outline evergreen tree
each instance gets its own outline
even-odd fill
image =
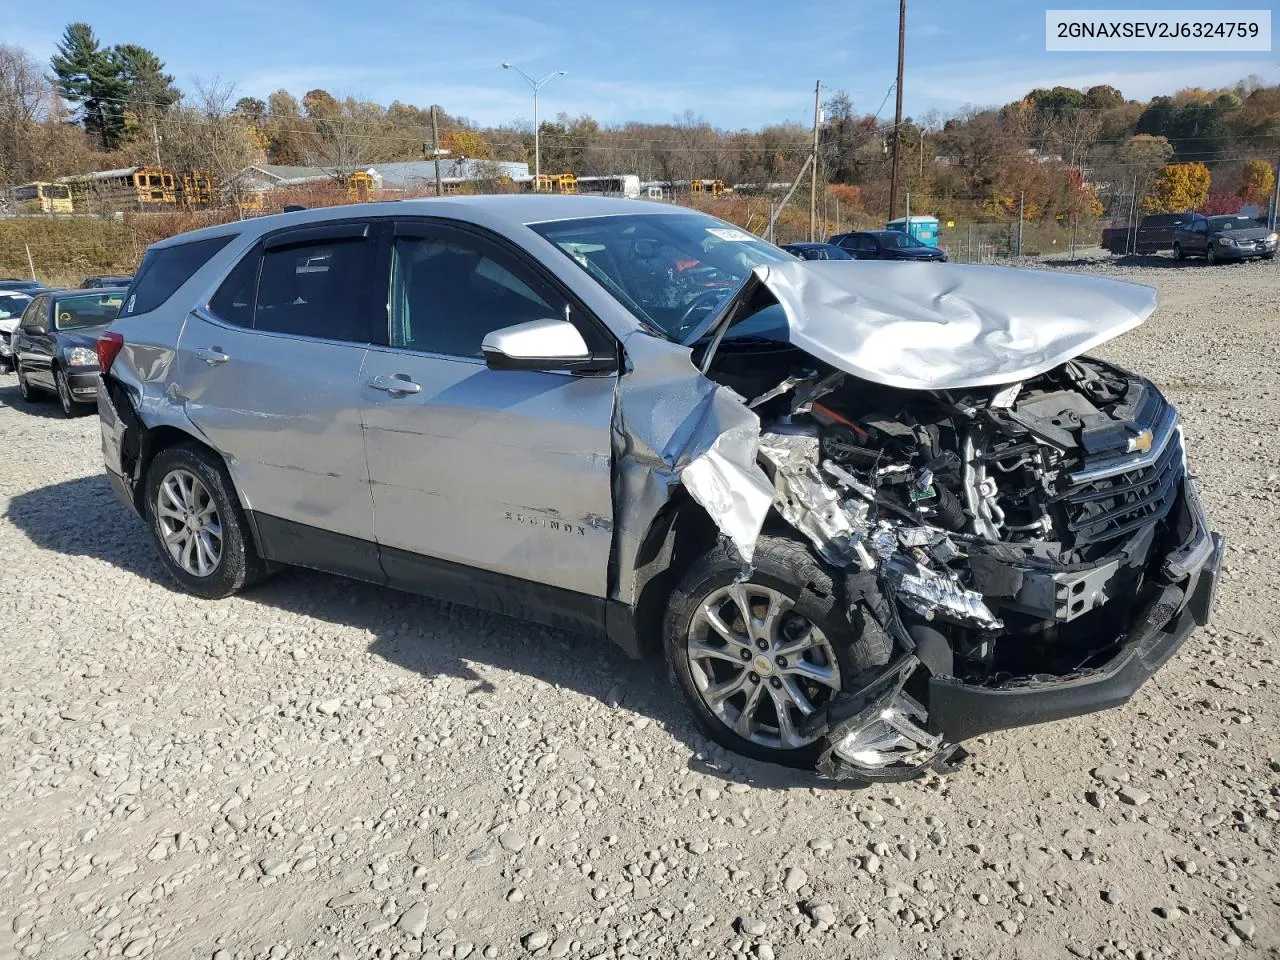
[[[181,95],[173,84],[173,77],[165,73],[163,62],[149,49],[133,44],[122,44],[111,48],[107,55],[116,77],[127,89],[125,97],[127,108],[135,119],[160,113],[179,100]]]
[[[84,23],[72,23],[67,28],[51,62],[59,95],[79,108],[81,120],[87,132],[96,136],[103,150],[113,149],[119,145],[124,129],[124,102],[127,86],[121,79],[108,51],[101,48],[91,27]]]

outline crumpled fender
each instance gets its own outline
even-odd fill
[[[626,584],[629,567],[651,520],[669,499],[674,488],[682,484],[735,546],[745,562],[750,562],[756,542],[774,498],[774,487],[757,462],[760,422],[739,394],[704,377],[690,360],[690,349],[637,331],[624,344],[631,368],[619,379],[614,420],[615,468],[615,535],[622,564],[620,584]]]

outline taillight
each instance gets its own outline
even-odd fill
[[[108,372],[117,356],[123,347],[125,341],[123,335],[118,332],[108,331],[99,336],[96,342],[96,349],[100,371],[104,374]]]

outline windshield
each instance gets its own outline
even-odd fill
[[[123,294],[94,294],[61,298],[57,302],[54,320],[56,331],[67,331],[105,325],[115,318],[124,300]]]
[[[25,310],[32,298],[24,294],[8,293],[0,292],[0,320],[19,317]]]
[[[532,229],[554,244],[596,280],[643,323],[678,343],[718,310],[757,265],[795,261],[782,250],[726,222],[701,214],[663,214],[613,216],[529,224]]]
[[[1247,217],[1237,216],[1226,216],[1222,217],[1214,217],[1208,218],[1210,230],[1221,230],[1244,229],[1258,226],[1256,222]]]
[[[895,231],[889,231],[877,235],[881,246],[888,249],[896,249],[922,247],[927,245],[906,234]]]

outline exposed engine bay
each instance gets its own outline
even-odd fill
[[[959,390],[914,390],[885,386],[848,375],[787,344],[751,339],[719,344],[706,376],[742,395],[760,419],[759,462],[774,485],[774,520],[800,533],[829,565],[843,571],[851,621],[857,605],[894,639],[895,659],[858,680],[861,688],[810,721],[832,745],[818,766],[824,775],[890,779],[944,767],[956,749],[928,719],[930,688],[938,678],[992,690],[1089,673],[1142,628],[1160,629],[1175,611],[1170,597],[1151,601],[1166,556],[1186,537],[1185,522],[1163,522],[1187,496],[1183,444],[1175,410],[1149,381],[1102,361],[1081,356],[1019,383]]]

